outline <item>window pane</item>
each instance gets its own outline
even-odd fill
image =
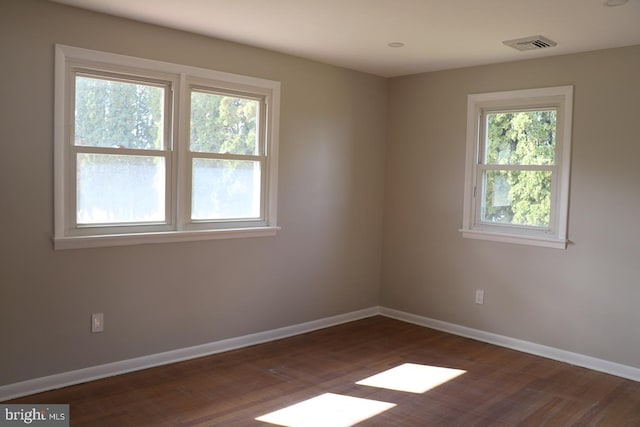
[[[193,91],[191,91],[191,115],[190,148],[191,152],[224,153],[246,155],[259,155],[257,133],[258,111],[258,101],[250,99]]]
[[[549,227],[551,200],[551,171],[485,171],[483,177],[483,189],[481,217],[481,222],[543,227]]]
[[[260,217],[260,203],[261,181],[260,163],[256,161],[222,160],[215,159],[193,159],[192,208],[192,220],[242,219],[255,219]]]
[[[486,115],[486,131],[485,164],[536,165],[555,165],[556,131],[556,119],[557,113],[554,109],[544,111],[510,112],[492,113]]]
[[[148,222],[165,222],[165,159],[161,157],[94,154],[79,153],[77,157],[77,224],[86,224]]]
[[[164,109],[164,87],[130,83],[80,76],[76,76],[75,122],[75,137],[74,144],[80,146],[107,147],[119,147],[133,149],[163,149]]]

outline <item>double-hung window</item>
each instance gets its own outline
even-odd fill
[[[279,82],[203,69],[64,46],[56,46],[55,141],[55,248],[69,248],[272,235],[276,229],[277,151]]]
[[[237,227],[239,223],[258,221],[263,217],[261,196],[264,192],[263,186],[267,160],[260,126],[264,121],[264,99],[260,97],[221,91],[213,87],[195,85],[190,88],[190,127],[188,157],[191,182],[190,189],[190,219],[193,223],[204,224],[215,221],[226,226]]]
[[[464,212],[462,233],[465,237],[561,248],[566,247],[571,132],[572,86],[468,95],[467,154]]]

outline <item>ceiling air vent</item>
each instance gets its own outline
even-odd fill
[[[536,36],[531,36],[513,40],[503,41],[505,45],[513,48],[520,51],[525,51],[541,49],[546,48],[553,47],[557,45],[557,43],[543,36],[538,35]]]

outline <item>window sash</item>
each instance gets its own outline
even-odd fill
[[[257,224],[266,225],[266,207],[267,175],[267,160],[266,156],[251,155],[241,155],[206,153],[199,153],[189,152],[188,157],[188,174],[187,181],[190,189],[186,206],[188,210],[189,227],[193,229],[201,228],[215,224],[223,227],[225,223],[229,226],[249,226]],[[260,168],[259,183],[259,213],[257,217],[244,217],[217,219],[195,219],[192,211],[193,207],[194,188],[193,177],[193,161],[197,159],[218,160],[232,160],[253,162],[258,163]]]
[[[521,232],[542,233],[547,234],[552,233],[555,228],[556,223],[557,201],[557,186],[558,168],[556,165],[550,166],[534,165],[536,166],[503,165],[506,167],[499,167],[502,165],[488,165],[478,164],[476,168],[474,183],[473,207],[474,211],[474,224],[475,228],[480,229],[489,230],[495,227],[498,229],[513,229],[514,232]],[[549,219],[549,223],[548,227],[528,225],[513,223],[500,223],[482,220],[482,215],[483,201],[486,190],[483,177],[487,171],[514,171],[551,172],[551,181]]]
[[[173,101],[172,97],[175,81],[163,79],[147,73],[134,73],[123,70],[119,71],[105,69],[105,67],[90,67],[86,65],[73,65],[68,68],[68,116],[71,121],[66,142],[67,159],[66,178],[68,194],[66,211],[69,217],[67,235],[116,234],[130,232],[168,231],[175,225],[174,202],[175,198],[173,182],[175,158],[172,133],[173,123]],[[79,192],[77,185],[78,177],[78,157],[82,154],[100,154],[139,157],[155,157],[163,159],[165,171],[164,182],[164,221],[136,221],[81,223],[78,219],[78,207],[77,203]],[[76,126],[76,94],[78,77],[163,88],[164,94],[162,101],[163,105],[162,140],[162,149],[150,149],[118,147],[107,147],[76,144],[75,130]]]
[[[561,154],[559,148],[558,131],[560,118],[557,105],[541,105],[534,108],[480,108],[479,113],[478,156],[476,161],[478,164],[499,165],[503,166],[516,165],[535,166],[535,164],[528,163],[520,164],[509,164],[491,163],[484,160],[487,156],[489,142],[487,136],[488,116],[498,114],[537,112],[545,112],[552,111],[556,112],[555,146],[554,149],[554,160],[552,164],[558,164],[558,158]]]
[[[119,150],[97,150],[73,150],[76,154],[72,157],[70,162],[72,170],[75,171],[75,177],[70,184],[72,191],[76,196],[70,200],[71,207],[71,211],[75,213],[74,218],[74,227],[77,229],[88,229],[98,227],[106,231],[106,227],[140,226],[151,225],[156,226],[161,224],[168,225],[172,224],[172,220],[171,207],[172,203],[171,184],[171,157],[170,153],[162,151],[149,152],[148,150],[126,150],[129,151],[135,151],[136,154]],[[81,223],[78,219],[78,209],[77,202],[79,194],[79,190],[77,186],[79,170],[78,165],[78,157],[83,154],[93,154],[113,156],[117,156],[123,158],[154,158],[163,160],[164,170],[164,193],[163,220],[133,221],[121,221],[103,222]]]
[[[267,225],[268,170],[267,147],[267,124],[268,120],[267,111],[267,97],[251,93],[208,85],[202,80],[188,82],[188,101],[185,108],[186,114],[189,119],[189,127],[188,136],[185,140],[186,154],[187,161],[185,166],[186,172],[186,183],[189,189],[185,202],[185,229],[201,229],[212,226],[221,228],[236,227],[249,227],[259,225]],[[258,162],[260,167],[259,184],[259,208],[257,217],[241,217],[217,219],[213,218],[207,219],[194,219],[193,206],[194,200],[193,165],[195,159],[242,161]],[[216,152],[196,151],[191,151],[191,129],[192,123],[191,110],[192,102],[191,97],[194,92],[249,100],[257,102],[256,126],[257,154],[240,154]]]
[[[85,66],[71,66],[69,69],[68,86],[70,91],[68,101],[70,105],[70,113],[76,110],[76,77],[82,77],[113,82],[133,84],[160,88],[164,89],[163,110],[162,148],[159,150],[170,151],[173,149],[173,144],[172,129],[174,120],[173,111],[173,89],[176,83],[176,80],[163,80],[159,78],[155,78],[147,74],[141,74],[137,75],[132,73],[108,71],[98,67],[92,69]],[[72,124],[69,130],[69,142],[73,147],[98,148],[110,148],[87,145],[77,145],[75,142],[76,138],[75,131],[75,118],[72,118]],[[69,114],[69,118],[74,117],[75,114]],[[136,149],[125,148],[132,150]]]
[[[513,165],[483,164],[477,163],[474,167],[475,171],[473,184],[474,188],[473,200],[474,222],[473,220],[474,228],[488,230],[493,228],[506,230],[511,228],[513,232],[519,233],[524,232],[539,233],[550,234],[555,229],[558,198],[557,189],[558,165]],[[485,193],[483,174],[488,171],[531,171],[535,172],[544,171],[551,172],[551,202],[549,214],[549,226],[547,227],[516,224],[514,223],[500,223],[484,221],[482,219],[483,196]]]
[[[192,94],[196,93],[213,95],[243,99],[253,101],[257,103],[256,125],[257,145],[257,153],[252,154],[258,156],[265,156],[266,150],[266,123],[267,119],[266,112],[266,108],[267,104],[265,96],[261,96],[236,90],[227,90],[220,88],[208,86],[201,84],[191,84],[189,88],[189,102],[187,108],[191,127],[191,107],[192,103],[191,98]],[[187,144],[189,148],[189,152],[200,154],[234,154],[230,153],[191,150],[191,133],[189,133],[189,140]],[[247,154],[235,154],[241,156],[251,156]]]

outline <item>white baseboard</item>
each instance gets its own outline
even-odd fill
[[[362,310],[267,331],[214,342],[91,367],[57,374],[16,383],[0,386],[0,402],[24,396],[130,372],[210,355],[293,336],[377,315],[388,317],[445,332],[575,365],[640,382],[640,369],[559,349],[454,324],[384,307],[371,307]]]
[[[496,345],[555,360],[628,379],[640,382],[640,369],[633,367],[564,350],[504,336],[467,327],[388,308],[381,307],[379,314],[388,317],[414,324]]]
[[[372,307],[366,309],[276,329],[195,346],[140,357],[52,375],[11,384],[0,386],[0,402],[24,396],[77,384],[130,372],[205,356],[285,338],[373,316],[379,314],[379,307]]]

